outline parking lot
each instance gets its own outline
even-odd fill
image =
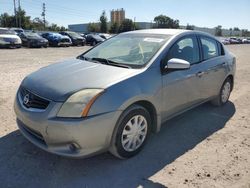
[[[158,187],[235,187],[250,188],[250,182],[250,58],[250,44],[230,45],[226,47],[237,56],[237,69],[234,90],[227,105],[217,108],[209,104],[205,104],[195,109],[185,113],[165,123],[160,133],[153,134],[145,148],[140,154],[133,158],[126,160],[119,160],[107,153],[92,158],[76,160],[56,156],[43,151],[32,145],[21,135],[16,126],[13,105],[15,94],[20,83],[26,75],[40,68],[65,59],[73,58],[91,47],[86,46],[82,47],[35,49],[22,48],[18,49],[0,49],[0,157],[0,187],[86,187]]]

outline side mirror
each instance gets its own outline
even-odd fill
[[[166,63],[168,64],[164,65],[164,70],[170,69],[171,70],[176,70],[189,69],[190,67],[190,63],[187,61],[182,59],[174,58],[172,59],[171,59]]]

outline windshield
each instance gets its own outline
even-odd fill
[[[60,37],[63,36],[58,33],[49,33],[50,36]]]
[[[27,32],[24,34],[28,37],[39,37],[40,39],[40,37],[37,33],[31,32]]]
[[[149,62],[150,60],[156,53],[166,42],[170,37],[169,35],[159,35],[153,34],[155,35],[147,34],[122,34],[112,38],[102,43],[83,55],[86,59],[100,58],[110,60],[120,64],[133,65],[138,66],[142,66]]]
[[[0,29],[0,34],[8,34],[15,35],[15,31],[13,31],[5,29]]]
[[[68,32],[68,34],[72,37],[81,37],[78,33],[72,32]]]
[[[92,35],[92,37],[98,40],[98,39],[101,40],[105,40],[103,38],[96,34],[94,35]]]

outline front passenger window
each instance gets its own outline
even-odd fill
[[[183,39],[182,39],[173,45],[170,49],[167,56],[167,61],[173,58],[176,58],[185,60],[192,64],[199,62],[200,59],[199,54],[199,49],[197,39],[194,37],[187,37]]]
[[[219,52],[217,44],[218,43],[214,40],[209,38],[201,37],[201,42],[202,46],[203,56],[204,60],[205,60],[215,57],[219,56]]]

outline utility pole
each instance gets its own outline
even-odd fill
[[[45,4],[46,3],[43,3],[42,9],[42,13],[41,16],[43,17],[44,27],[44,31],[46,26],[45,13],[46,9]]]
[[[19,14],[19,28],[23,27],[21,25],[21,9],[20,0],[18,0],[18,5],[19,7],[18,8],[19,12],[18,10]]]
[[[18,27],[17,13],[16,8],[16,0],[12,0],[14,1],[14,11],[15,15],[16,27]]]
[[[132,29],[136,30],[136,17],[134,17],[134,28]]]

